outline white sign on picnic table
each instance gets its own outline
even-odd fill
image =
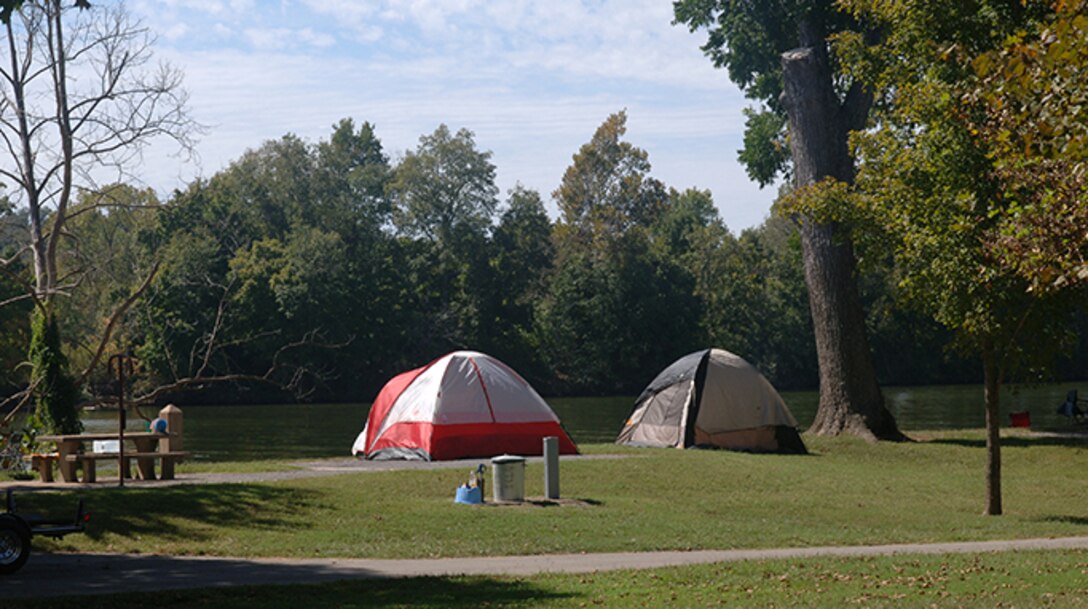
[[[95,440],[93,443],[93,452],[98,453],[116,453],[120,451],[120,440]]]

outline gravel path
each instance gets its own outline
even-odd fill
[[[148,593],[158,590],[254,585],[308,584],[344,580],[431,576],[481,575],[489,576],[530,575],[544,573],[579,573],[628,569],[645,569],[685,565],[753,560],[787,559],[826,556],[849,557],[906,554],[939,554],[1071,549],[1088,549],[1088,537],[949,543],[706,551],[549,555],[404,560],[338,559],[333,560],[209,558],[97,554],[68,554],[33,556],[23,571],[0,580],[4,598],[31,598],[128,592]]]

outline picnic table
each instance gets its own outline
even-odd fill
[[[83,482],[94,482],[96,478],[96,462],[100,460],[120,460],[119,452],[89,452],[85,450],[85,443],[97,441],[118,441],[122,438],[118,432],[62,435],[43,435],[36,438],[40,442],[54,442],[57,446],[57,452],[52,455],[39,455],[45,462],[39,470],[43,481],[51,481],[52,465],[47,461],[55,459],[62,479],[66,482],[77,482],[77,465],[82,465]],[[174,463],[188,456],[186,452],[169,450],[169,443],[160,444],[160,440],[170,439],[175,433],[137,432],[124,432],[124,441],[133,443],[135,451],[124,450],[124,461],[119,472],[120,476],[131,477],[129,465],[131,460],[136,460],[138,478],[145,480],[155,480],[155,459],[161,460],[161,479],[165,480],[174,478]],[[47,480],[46,469],[49,473]]]

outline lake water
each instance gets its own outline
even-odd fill
[[[363,427],[369,404],[294,404],[286,405],[184,407],[185,447],[199,460],[217,461],[346,456],[356,436]],[[981,386],[884,387],[887,404],[904,430],[968,428],[984,427],[983,395]],[[633,397],[551,398],[549,402],[576,443],[612,442],[633,406]],[[1029,410],[1034,429],[1069,428],[1069,421],[1055,413],[1069,389],[1077,389],[1088,398],[1088,384],[1082,383],[1004,389],[1002,397],[1002,421],[1007,424],[1009,412]],[[810,424],[814,416],[818,399],[816,392],[783,392],[783,396],[803,430]],[[117,412],[85,412],[84,422],[88,432],[116,430]],[[130,413],[128,428],[146,430],[146,423]],[[145,409],[145,414],[154,418],[155,409]]]

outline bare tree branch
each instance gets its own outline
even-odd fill
[[[206,347],[201,364],[196,373],[197,377],[203,376],[207,369],[215,348],[216,338],[221,330],[228,300],[227,295],[229,292],[229,288],[223,291],[223,295],[220,299],[217,308],[216,317],[212,329],[207,338],[206,343]]]
[[[30,385],[24,389],[9,396],[6,399],[0,400],[0,411],[8,408],[10,404],[15,403],[15,405],[4,417],[0,422],[0,426],[7,426],[14,418],[26,405],[30,400],[33,395],[34,385]]]
[[[32,286],[27,286],[27,291],[23,294],[8,300],[0,304],[1,307],[12,302],[24,300],[28,298],[33,300],[36,307],[43,309],[44,305],[38,297]],[[0,272],[6,275],[18,284],[24,284],[24,280],[12,272],[7,263],[0,265]]]
[[[2,307],[19,302],[33,298],[35,296],[31,293],[26,293],[21,295],[16,296],[0,301],[0,307]]]
[[[193,137],[204,129],[189,117],[181,73],[167,64],[151,66],[154,37],[145,26],[130,18],[118,4],[96,3],[88,10],[76,10],[55,0],[26,1],[5,27],[11,64],[3,67],[4,101],[0,109],[0,150],[18,162],[0,168],[7,180],[19,186],[11,192],[13,201],[30,209],[31,240],[37,293],[48,301],[60,288],[57,260],[66,222],[87,211],[71,210],[75,190],[94,183],[93,173],[104,168],[116,169],[119,177],[131,176],[128,169],[151,139],[164,136],[174,140],[184,152],[192,153]]]
[[[29,250],[29,245],[24,245],[13,253],[10,258],[4,259],[0,259],[0,267],[8,267],[20,258]]]
[[[205,376],[206,368],[202,368],[198,373],[160,385],[147,392],[131,398],[134,404],[150,404],[165,394],[177,391],[199,389],[226,383],[254,383],[266,385],[294,395],[297,399],[304,399],[313,394],[316,386],[331,377],[327,371],[315,370],[307,366],[284,362],[287,355],[292,351],[304,348],[312,348],[328,350],[340,349],[351,343],[352,339],[338,344],[318,341],[319,334],[318,330],[310,330],[299,339],[280,346],[272,356],[270,364],[263,374],[224,373]],[[227,343],[214,345],[215,350],[224,349]],[[233,345],[244,344],[246,340],[239,340],[229,343]],[[308,380],[313,380],[313,386],[305,385]],[[258,336],[251,336],[247,339],[255,340]],[[265,337],[267,333],[261,333],[260,337]]]
[[[116,325],[128,310],[142,295],[148,288],[159,270],[160,265],[157,261],[139,287],[113,311],[100,339],[99,345],[87,367],[78,378],[77,383],[82,384],[87,380],[100,361]]]

